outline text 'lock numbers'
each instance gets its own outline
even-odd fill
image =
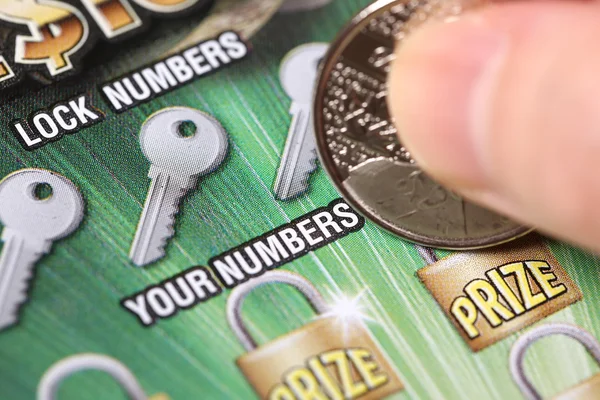
[[[600,366],[600,344],[596,338],[586,331],[576,326],[559,323],[549,323],[551,324],[542,325],[526,333],[517,340],[512,347],[509,360],[509,364],[513,379],[527,400],[542,400],[542,397],[527,376],[524,367],[524,360],[527,350],[539,340],[549,336],[559,335],[568,337],[575,340],[581,344]],[[596,374],[590,378],[580,383],[574,387],[559,394],[553,397],[553,400],[595,400],[600,399],[600,374]]]
[[[237,360],[237,365],[262,399],[277,400],[296,400],[319,399],[345,400],[350,399],[375,400],[403,390],[403,385],[397,373],[359,316],[338,316],[329,314],[323,298],[313,285],[300,275],[284,271],[271,271],[232,290],[227,305],[227,313],[229,324],[247,352]],[[257,287],[280,282],[292,286],[301,292],[321,317],[299,329],[259,347],[244,326],[240,312],[245,297]]]
[[[85,371],[101,371],[109,375],[116,380],[131,400],[170,400],[169,396],[162,393],[148,397],[143,389],[137,379],[129,369],[119,361],[111,357],[105,355],[92,353],[82,353],[68,357],[57,362],[48,369],[44,374],[41,379],[37,389],[37,400],[59,400],[58,394],[60,387],[64,380],[77,373]]]
[[[0,257],[0,331],[18,322],[19,306],[26,301],[29,282],[33,275],[35,263],[51,250],[53,242],[70,235],[81,223],[84,216],[84,202],[80,193],[73,183],[64,177],[46,170],[34,169],[24,169],[9,175],[0,182],[0,221],[4,226],[1,239],[4,243]],[[42,198],[38,192],[39,185],[44,185],[50,192],[47,197]]]
[[[321,43],[312,43],[300,46],[289,52],[283,59],[280,69],[280,81],[283,88],[292,101],[290,112],[292,119],[283,153],[274,186],[275,197],[280,200],[290,200],[308,191],[308,181],[311,175],[317,168],[317,156],[312,114],[312,105],[313,89],[316,81],[319,63],[327,51],[329,45]]]
[[[228,136],[221,124],[214,118],[200,111],[184,107],[174,107],[161,110],[148,118],[141,129],[140,142],[142,151],[151,164],[148,176],[152,180],[130,252],[130,258],[137,266],[145,266],[164,257],[166,243],[174,234],[174,222],[182,198],[197,185],[199,177],[209,174],[217,169],[225,159],[228,149]],[[184,136],[180,131],[185,122],[193,123],[196,131],[190,136]]]

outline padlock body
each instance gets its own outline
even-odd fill
[[[261,398],[278,400],[307,399],[327,399],[342,400],[347,399],[376,400],[397,392],[404,388],[396,370],[391,365],[363,322],[358,318],[342,318],[332,317],[319,319],[240,357],[237,361],[238,366]]]
[[[564,392],[553,398],[553,400],[596,400],[600,399],[600,374],[597,374],[574,387]]]
[[[418,275],[462,337],[473,351],[479,351],[549,316],[582,299],[583,295],[577,284],[571,278],[544,242],[538,236],[530,236],[505,245],[479,251],[455,253],[418,271]]]

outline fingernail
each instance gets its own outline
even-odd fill
[[[389,105],[399,131],[400,140],[411,152],[419,165],[426,171],[442,182],[448,183],[456,187],[481,187],[485,185],[485,149],[490,107],[506,53],[506,37],[488,26],[484,19],[475,14],[452,22],[442,23],[433,23],[418,30],[398,46],[396,59],[390,77],[390,88]]]

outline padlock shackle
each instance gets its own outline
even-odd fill
[[[550,323],[531,330],[520,337],[514,344],[511,350],[509,361],[509,366],[513,379],[527,400],[542,400],[541,396],[526,375],[524,368],[524,358],[526,353],[530,346],[540,339],[548,336],[557,335],[562,335],[567,336],[577,341],[583,345],[591,356],[600,364],[600,344],[596,338],[588,332],[579,327],[573,325],[558,323]]]
[[[435,252],[432,248],[426,247],[419,245],[415,244],[414,246],[417,251],[423,260],[429,265],[436,263],[439,260]]]
[[[247,282],[235,288],[231,293],[227,302],[227,319],[232,330],[247,351],[251,351],[257,348],[257,344],[248,331],[243,321],[241,314],[241,309],[244,301],[248,294],[259,287],[270,284],[281,283],[292,286],[300,291],[305,297],[317,314],[322,314],[326,312],[328,308],[323,298],[317,289],[305,278],[297,274],[286,271],[270,271],[260,277]]]
[[[37,400],[56,400],[59,387],[65,379],[76,373],[87,370],[97,370],[105,372],[112,376],[123,388],[131,400],[149,400],[136,378],[128,368],[119,361],[113,358],[104,355],[89,353],[83,353],[62,359],[50,367],[44,374],[38,386],[37,393]]]

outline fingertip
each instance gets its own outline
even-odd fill
[[[484,182],[484,173],[479,146],[479,137],[485,133],[479,132],[485,124],[484,117],[489,94],[497,79],[499,60],[505,49],[505,37],[497,31],[491,29],[475,14],[452,22],[431,24],[419,30],[407,41],[399,44],[396,51],[397,57],[392,67],[389,83],[390,91],[390,109],[398,129],[401,142],[408,148],[422,167],[441,181],[461,186],[480,186]]]
[[[600,68],[600,56],[594,51],[600,31],[597,21],[600,15],[597,5],[579,2],[515,2],[470,14],[450,23],[431,23],[412,33],[397,48],[389,79],[389,107],[396,124],[400,141],[405,145],[423,170],[448,187],[482,204],[544,231],[589,247],[599,248],[594,239],[600,235],[600,212],[594,207],[600,200],[600,183],[593,173],[599,166],[600,121],[597,98],[600,87],[597,72]]]

